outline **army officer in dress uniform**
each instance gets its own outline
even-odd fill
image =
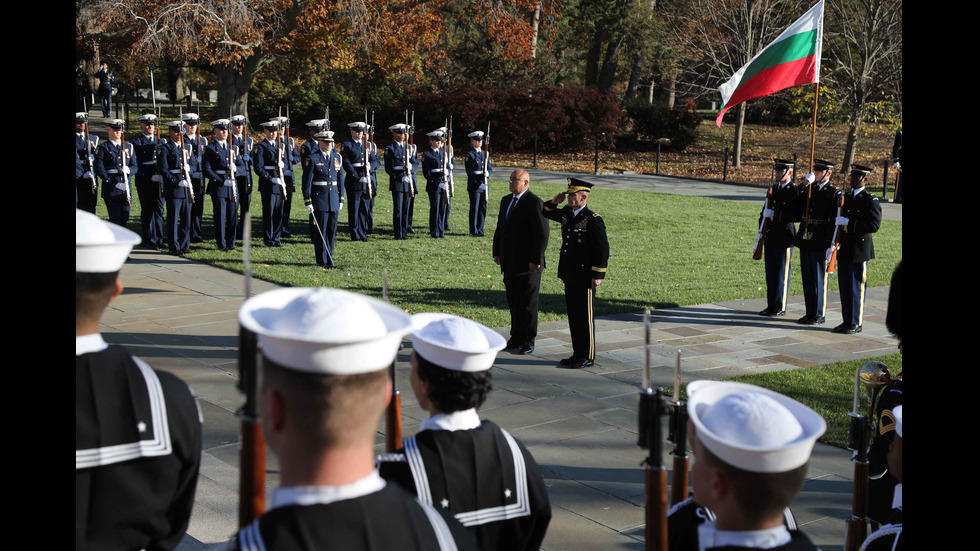
[[[865,190],[865,183],[873,168],[855,164],[851,168],[850,181],[851,189],[845,192],[842,213],[835,221],[841,233],[837,270],[843,322],[832,330],[836,333],[851,334],[862,331],[864,305],[867,280],[867,262],[875,257],[872,234],[878,231],[881,223],[881,208],[877,197]]]
[[[377,425],[390,398],[392,384],[386,369],[394,360],[403,336],[411,330],[411,318],[399,309],[373,298],[335,289],[287,288],[264,293],[244,302],[239,314],[241,325],[257,334],[262,352],[262,372],[258,403],[264,438],[280,461],[280,485],[272,494],[271,505],[265,514],[237,533],[236,548],[287,551],[295,549],[394,550],[417,551],[477,549],[472,536],[446,512],[414,498],[396,484],[390,484],[380,477],[374,465],[374,447]]]
[[[107,305],[123,291],[118,274],[133,246],[140,242],[140,236],[124,228],[107,223],[89,213],[76,209],[76,536],[75,549],[174,549],[181,540],[190,521],[201,456],[201,419],[198,406],[186,384],[170,373],[154,371],[143,361],[130,355],[123,347],[107,345],[99,332],[100,320]]]
[[[505,339],[495,332],[474,321],[446,314],[417,314],[413,318],[412,388],[420,406],[430,414],[421,424],[419,433],[405,441],[403,450],[379,457],[381,475],[388,480],[398,482],[425,503],[450,512],[477,537],[481,549],[539,550],[551,518],[551,510],[543,478],[531,454],[509,433],[490,421],[481,420],[477,412],[492,388],[490,370],[498,352],[505,347]]]
[[[543,217],[559,222],[562,230],[562,245],[559,261],[558,277],[564,282],[567,314],[574,355],[560,361],[561,367],[580,368],[594,365],[595,353],[595,336],[593,302],[596,291],[606,274],[609,255],[609,245],[603,220],[599,214],[592,211],[586,206],[593,184],[574,178],[569,178],[567,191],[557,194],[550,202],[543,203]],[[567,197],[568,203],[564,208],[558,208]]]
[[[796,231],[795,222],[798,217],[798,204],[799,190],[793,182],[794,161],[783,159],[774,159],[774,173],[777,180],[771,187],[767,202],[760,216],[760,226],[763,219],[769,219],[768,230],[764,236],[764,252],[765,276],[767,287],[767,306],[759,315],[771,317],[784,316],[788,295],[793,242]]]
[[[840,195],[838,190],[830,183],[831,175],[835,165],[825,160],[813,159],[813,173],[806,176],[807,185],[800,190],[799,195],[800,224],[794,243],[800,250],[801,271],[806,314],[796,322],[807,325],[816,325],[825,323],[827,286],[825,253],[831,244]]]
[[[303,166],[302,192],[305,206],[311,217],[310,226],[311,237],[314,246],[317,265],[330,270],[335,267],[333,256],[339,212],[344,207],[344,185],[342,173],[342,157],[334,149],[334,132],[324,130],[315,135],[315,146],[305,158]]]

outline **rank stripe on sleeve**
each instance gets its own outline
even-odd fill
[[[98,466],[102,466],[127,461],[141,457],[153,457],[169,455],[172,451],[172,444],[169,429],[166,405],[161,385],[155,372],[144,362],[138,358],[134,358],[136,364],[139,368],[145,381],[148,393],[153,438],[125,444],[82,450],[76,450],[76,470]]]

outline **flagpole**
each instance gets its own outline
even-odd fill
[[[819,79],[815,84],[814,104],[813,111],[813,119],[811,139],[810,163],[808,173],[812,173],[813,171],[815,151],[815,139],[817,123],[817,114],[819,91]]]

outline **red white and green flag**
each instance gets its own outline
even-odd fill
[[[822,48],[824,0],[821,0],[734,74],[729,81],[719,87],[722,98],[722,107],[716,119],[717,126],[721,126],[723,117],[727,110],[748,100],[769,95],[784,89],[805,84],[819,82],[820,63]]]

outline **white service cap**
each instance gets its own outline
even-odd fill
[[[126,260],[133,247],[141,241],[141,236],[121,226],[107,222],[88,212],[76,209],[76,273],[111,273],[119,271]]]
[[[465,372],[478,372],[490,369],[495,361],[497,353],[506,346],[506,340],[496,332],[474,321],[449,314],[431,313],[423,313],[412,316],[413,331],[412,336],[413,346],[417,354],[435,365],[451,370]]]

